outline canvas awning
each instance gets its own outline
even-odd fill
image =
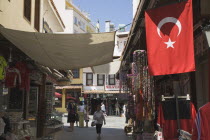
[[[93,72],[96,73],[101,74],[99,73],[104,74],[115,74],[119,71],[121,63],[121,61],[119,60],[114,60],[116,61],[105,64],[92,67]]]
[[[0,28],[0,33],[17,47],[27,55],[37,62],[45,66],[56,69],[63,70],[88,67],[104,64],[111,62],[113,59],[114,44],[115,32],[104,33],[84,34],[55,34],[49,33],[51,34],[32,32],[28,32],[13,30],[1,27]]]

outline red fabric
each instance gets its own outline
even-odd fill
[[[210,140],[210,103],[207,103],[207,104],[200,108],[197,114],[196,121],[194,123],[193,131],[192,140]]]
[[[8,88],[12,88],[16,87],[18,81],[19,85],[21,85],[21,78],[20,71],[18,69],[14,68],[8,68],[6,71],[5,86]]]
[[[29,91],[30,89],[30,71],[27,67],[27,65],[23,62],[17,62],[15,67],[20,71],[22,81],[20,87],[20,89],[26,89],[26,91]]]
[[[164,140],[178,140],[177,135],[178,134],[177,131],[178,130],[177,125],[177,121],[175,120],[165,120],[163,114],[162,105],[160,105],[158,109],[158,120],[157,122],[163,130],[163,132]],[[196,115],[196,111],[194,106],[191,102],[191,119],[180,119],[180,126],[181,128],[179,129],[189,132],[191,135],[192,133],[193,123],[195,119]]]
[[[149,71],[151,75],[163,75],[181,73],[195,71],[194,49],[193,38],[193,30],[192,7],[192,0],[187,1],[178,3],[158,8],[153,9],[146,11],[145,15],[146,29],[146,36],[148,57]]]
[[[54,93],[56,98],[62,98],[62,95],[60,93],[56,92]]]

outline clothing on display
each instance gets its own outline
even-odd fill
[[[169,140],[177,140],[178,136],[177,130],[178,130],[177,124],[177,120],[166,120],[164,117],[163,105],[161,104],[160,103],[158,110],[158,120],[157,122],[159,126],[163,129],[163,133],[164,139]],[[194,106],[191,102],[190,105],[190,119],[180,119],[180,129],[190,133],[191,135],[192,133],[193,123],[195,119],[196,113],[196,111]],[[172,109],[170,108],[170,107],[166,109],[168,110]],[[181,115],[181,112],[180,113]]]
[[[176,100],[167,100],[163,102],[162,101],[162,106],[164,114],[164,119],[167,120],[177,120],[176,107]],[[191,117],[191,110],[190,101],[188,100],[183,100],[185,99],[181,100],[179,98],[178,102],[179,106],[179,119],[190,119]]]
[[[210,126],[210,103],[207,103],[207,104],[200,108],[197,114],[196,119],[194,123],[193,131],[192,140],[209,140],[210,138],[210,132],[209,134]]]
[[[7,63],[4,57],[2,56],[0,56],[0,80],[3,80],[5,78],[6,72]]]
[[[17,62],[15,67],[19,70],[21,75],[21,79],[22,81],[20,85],[20,89],[26,89],[26,91],[29,91],[30,87],[30,71],[27,67],[27,65],[23,62]]]
[[[7,88],[12,88],[16,87],[17,83],[18,80],[18,84],[21,85],[21,76],[20,71],[16,68],[9,68],[6,70],[6,74],[5,85]]]

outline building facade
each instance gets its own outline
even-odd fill
[[[106,107],[106,111],[108,115],[115,115],[115,105],[117,102],[121,102],[121,107],[126,101],[126,95],[122,92],[120,90],[120,83],[117,79],[116,77],[117,75],[113,73],[112,74],[106,73],[100,73],[94,72],[93,68],[84,68],[83,71],[83,93],[85,96],[90,107],[91,105],[92,115],[96,109],[97,105],[103,102],[104,103]],[[113,56],[115,58],[119,58],[121,55],[124,49],[127,40],[128,34],[128,32],[125,32],[125,28],[121,24],[122,29],[116,32],[115,41],[115,46]],[[106,21],[106,30],[107,32],[112,31],[114,30],[111,24],[110,21]]]
[[[89,18],[87,13],[83,12],[76,6],[75,6],[71,0],[51,0],[54,2],[60,16],[64,23],[65,27],[64,32],[67,33],[73,34],[80,33],[92,33],[96,32],[96,28],[92,25],[91,21]],[[56,92],[62,94],[62,99],[57,99],[59,100],[57,104],[56,109],[61,112],[67,112],[66,109],[66,107],[68,103],[68,99],[71,97],[73,97],[79,99],[80,96],[82,96],[83,86],[83,73],[84,69],[80,68],[82,69],[72,69],[73,79],[70,85],[66,84],[66,86],[64,86],[60,85],[56,87]]]

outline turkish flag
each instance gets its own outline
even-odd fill
[[[146,32],[147,52],[148,57],[149,71],[151,75],[164,75],[182,73],[193,71],[195,71],[194,49],[193,36],[193,28],[192,7],[192,0],[182,2],[149,10],[145,11]]]

